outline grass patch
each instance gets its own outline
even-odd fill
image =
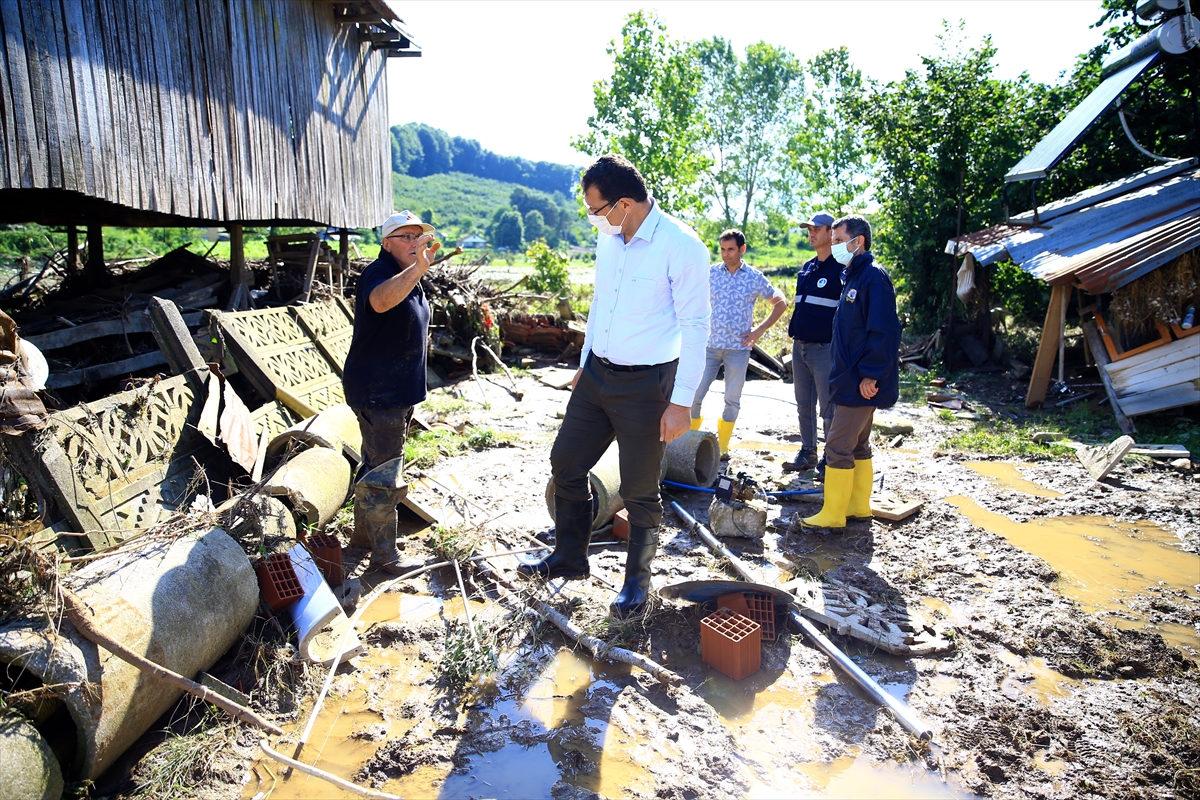
[[[460,454],[469,450],[481,450],[506,445],[517,440],[516,434],[498,433],[487,427],[469,426],[461,433],[439,428],[429,431],[419,431],[405,441],[405,465],[427,468],[432,466],[443,456],[448,457]]]
[[[948,450],[958,450],[1010,457],[1065,459],[1074,458],[1074,450],[1061,444],[1042,444],[1032,441],[1031,434],[1036,430],[1046,430],[1040,426],[1036,428],[1016,425],[1004,420],[992,422],[977,422],[968,430],[952,434],[942,441],[941,447]],[[943,410],[939,415],[948,414],[952,422],[955,418],[951,412]]]
[[[218,759],[229,752],[236,742],[238,724],[222,712],[210,709],[198,725],[186,734],[180,735],[173,732],[138,765],[136,775],[139,796],[150,798],[178,798],[198,796],[204,782],[216,772]]]

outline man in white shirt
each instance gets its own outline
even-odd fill
[[[758,340],[787,310],[787,299],[761,272],[745,264],[743,257],[746,251],[745,235],[735,227],[721,233],[718,239],[722,261],[710,267],[711,332],[706,351],[705,370],[691,409],[691,427],[698,430],[703,422],[702,403],[719,370],[724,366],[724,409],[717,426],[722,460],[728,459],[730,439],[740,408],[740,399],[746,378],[751,352]],[[773,307],[767,319],[757,327],[752,327],[754,306],[757,299],[769,301]]]
[[[657,548],[662,511],[659,490],[660,467],[665,445],[689,429],[691,405],[703,371],[710,319],[707,248],[689,226],[663,212],[649,194],[643,177],[627,159],[612,154],[600,157],[580,179],[589,220],[598,228],[595,287],[580,364],[572,385],[572,395],[550,456],[555,488],[555,551],[544,560],[520,566],[521,572],[549,577],[580,578],[591,574],[587,558],[594,516],[587,475],[614,439],[618,442],[622,494],[629,517],[630,532],[624,586],[611,606],[614,616],[624,617],[642,610],[650,591],[650,565]]]

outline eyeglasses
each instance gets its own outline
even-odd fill
[[[393,234],[384,238],[393,239],[399,239],[407,243],[415,241],[425,234],[419,233],[403,233],[399,234]]]
[[[600,212],[609,207],[613,206],[616,201],[611,201],[593,211],[587,205],[585,201],[585,211],[590,215],[600,215]]]

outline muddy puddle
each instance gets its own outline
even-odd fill
[[[996,486],[1021,492],[1036,497],[1052,498],[1062,496],[1059,492],[1044,487],[1025,478],[1021,472],[1020,467],[1029,465],[1018,465],[1006,462],[976,461],[974,462],[964,462],[964,466],[987,478]]]
[[[656,773],[664,762],[686,763],[689,757],[668,737],[643,737],[632,731],[618,708],[604,706],[603,698],[617,696],[628,682],[631,667],[601,664],[562,647],[524,692],[507,696],[494,686],[482,687],[474,702],[465,703],[453,728],[499,732],[494,748],[467,748],[453,764],[423,765],[376,788],[407,798],[550,798],[550,787],[561,781],[606,797],[656,794]],[[838,682],[830,671],[797,678],[785,670],[764,670],[738,682],[704,666],[704,679],[695,690],[711,706],[735,744],[738,761],[747,767],[748,798],[801,797],[826,798],[967,798],[976,797],[919,764],[877,763],[850,747],[849,754],[826,761],[799,762],[778,757],[780,736],[795,742],[809,742],[814,755],[822,750],[813,735],[821,690]],[[429,666],[421,664],[417,646],[394,643],[389,647],[372,647],[353,676],[341,676],[319,717],[301,759],[351,781],[379,748],[416,728],[422,720],[406,717],[404,705],[429,689]],[[278,780],[269,797],[276,799],[353,796],[299,772],[287,777],[269,763]],[[399,607],[406,621],[426,620],[453,612],[452,602],[419,595],[382,598]],[[271,786],[252,780],[242,795],[248,800]],[[909,693],[909,685],[897,682],[884,687],[901,698]],[[368,617],[382,617],[373,605]],[[338,685],[354,687],[339,695]],[[294,744],[280,749],[291,755]]]
[[[975,525],[1005,538],[1009,543],[1046,561],[1059,574],[1058,588],[1087,612],[1102,613],[1112,624],[1128,629],[1149,629],[1161,634],[1168,643],[1177,647],[1200,648],[1200,640],[1192,626],[1155,622],[1153,608],[1135,599],[1149,589],[1193,592],[1200,575],[1200,556],[1180,550],[1176,536],[1151,522],[1127,523],[1094,516],[1060,517],[1017,522],[1004,515],[984,509],[972,499],[961,495],[946,498]]]

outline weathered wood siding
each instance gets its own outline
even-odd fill
[[[211,221],[307,220],[347,227],[377,226],[391,208],[390,152],[387,128],[386,55],[359,41],[355,25],[335,25],[331,4],[298,0],[0,0],[0,188],[66,189],[135,209]]]
[[[1200,335],[1192,335],[1106,365],[1105,369],[1122,410],[1128,417],[1192,404],[1200,403]]]

